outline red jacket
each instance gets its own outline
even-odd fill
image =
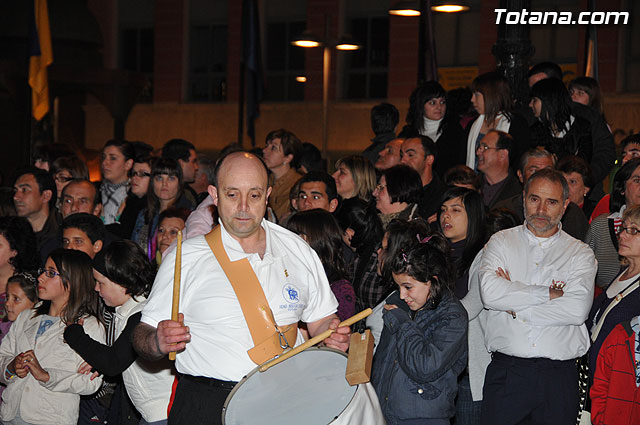
[[[635,342],[635,335],[630,326],[630,322],[625,322],[616,326],[606,338],[598,354],[594,382],[591,388],[590,393],[592,402],[591,407],[591,418],[594,425],[613,425],[624,424],[635,425],[640,424],[640,388],[636,386],[634,346]]]

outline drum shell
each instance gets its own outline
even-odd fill
[[[372,424],[385,424],[376,394],[370,383],[349,387],[345,377],[347,356],[340,351],[328,348],[310,348],[262,373],[257,368],[253,370],[239,382],[229,395],[225,403],[222,414],[222,423],[226,425],[257,424],[270,425],[302,424],[309,425],[341,425],[361,423]]]

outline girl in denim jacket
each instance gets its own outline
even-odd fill
[[[418,425],[449,424],[449,420],[454,414],[454,401],[457,390],[457,378],[467,365],[467,315],[464,308],[451,292],[452,276],[448,255],[438,248],[442,235],[435,234],[429,237],[416,236],[416,241],[392,258],[392,276],[399,289],[388,298],[383,318],[384,327],[373,363],[372,382],[378,395],[382,409],[388,424]]]

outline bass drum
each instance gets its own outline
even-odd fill
[[[252,371],[237,384],[227,398],[222,413],[222,423],[226,425],[298,425],[302,424],[309,425],[385,424],[376,393],[370,383],[353,386],[349,385],[345,377],[347,355],[337,350],[326,348],[310,348],[272,367],[265,372],[259,372],[257,368]]]

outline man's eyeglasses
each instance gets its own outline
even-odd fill
[[[146,177],[150,177],[151,175],[151,173],[141,171],[137,171],[135,172],[131,172],[131,176],[133,177],[133,176],[141,178]]]
[[[476,150],[480,150],[480,151],[484,152],[488,150],[498,150],[502,148],[496,147],[491,147],[483,143],[480,143],[477,148]]]
[[[49,278],[53,278],[57,276],[60,276],[60,273],[52,269],[42,268],[38,270],[38,275],[46,274],[44,275]]]

